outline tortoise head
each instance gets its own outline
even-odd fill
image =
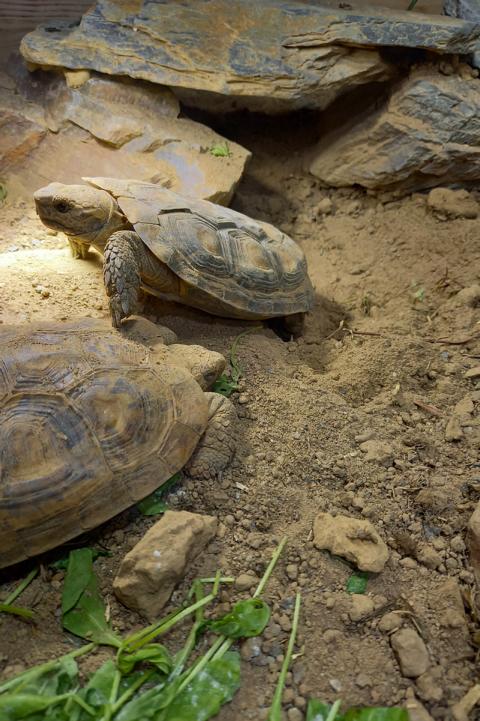
[[[130,226],[122,213],[115,199],[106,191],[84,185],[66,185],[59,183],[52,183],[34,192],[34,197],[37,213],[42,221],[47,227],[63,232],[77,242],[103,247],[112,233]]]

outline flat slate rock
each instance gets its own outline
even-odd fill
[[[126,75],[181,90],[190,98],[190,92],[214,94],[214,101],[221,103],[222,97],[234,98],[236,106],[265,111],[288,110],[304,107],[324,108],[342,93],[358,85],[387,79],[396,73],[396,68],[382,59],[378,50],[386,46],[420,48],[446,53],[469,53],[476,47],[480,37],[480,26],[447,17],[374,10],[348,11],[297,2],[277,0],[175,0],[168,2],[128,0],[100,0],[78,23],[49,23],[24,37],[20,51],[30,63],[48,67],[65,67],[73,70],[90,69],[107,74]]]
[[[434,65],[416,70],[394,90],[385,108],[366,117],[361,122],[323,138],[313,153],[310,171],[327,185],[339,187],[358,185],[371,189],[414,191],[442,185],[480,181],[480,80],[475,78],[463,79],[457,75],[443,76]]]
[[[0,146],[0,161],[10,188],[19,195],[28,196],[37,188],[51,181],[70,183],[81,182],[81,177],[102,175],[127,179],[132,178],[162,184],[181,194],[205,199],[225,205],[229,203],[250,157],[249,151],[236,143],[230,142],[206,126],[186,118],[178,118],[179,108],[178,102],[169,89],[149,84],[127,83],[100,76],[91,77],[78,88],[68,88],[60,76],[39,72],[24,76],[17,74],[16,89],[0,87],[0,126],[3,130]]]

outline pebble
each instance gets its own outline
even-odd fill
[[[417,562],[412,558],[408,557],[405,557],[399,561],[399,565],[400,565],[405,568],[410,569],[416,569],[418,566]]]
[[[325,604],[326,608],[331,610],[332,609],[335,607],[336,603],[335,598],[333,597],[328,597],[325,602]]]
[[[389,612],[382,617],[379,622],[378,625],[379,630],[385,633],[388,633],[397,630],[402,625],[403,621],[401,614],[394,612]]]
[[[293,707],[287,711],[287,715],[288,721],[303,721],[304,717],[304,715],[300,709]]]
[[[480,378],[480,365],[470,369],[465,373],[465,377],[466,379],[470,379],[472,380]]]
[[[372,599],[362,594],[352,594],[350,601],[350,608],[348,611],[349,618],[353,621],[359,621],[372,613],[374,609],[374,603]]]
[[[260,642],[257,637],[252,637],[247,639],[241,644],[240,653],[242,658],[247,661],[253,658],[260,656],[261,652]]]
[[[373,685],[372,682],[371,678],[366,675],[367,674],[359,673],[355,680],[356,685],[360,687],[360,688],[364,688]]]
[[[394,633],[390,638],[391,645],[397,656],[402,673],[406,678],[415,678],[425,673],[429,665],[429,654],[424,642],[417,632],[411,628],[404,628]]]
[[[286,568],[286,572],[289,579],[292,580],[296,580],[298,576],[298,566],[295,564],[288,564]]]
[[[333,203],[330,198],[326,197],[321,200],[317,206],[317,213],[320,215],[328,215],[332,213],[333,209]]]
[[[258,584],[259,580],[256,576],[243,573],[238,576],[235,581],[235,588],[240,591],[245,591],[250,589]]]
[[[421,563],[428,568],[433,569],[438,568],[441,564],[443,560],[439,553],[435,549],[428,545],[423,545],[417,552],[417,560]]]

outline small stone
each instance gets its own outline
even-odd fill
[[[242,658],[247,661],[253,658],[260,656],[261,652],[260,639],[256,637],[252,637],[247,639],[241,644],[240,651]]]
[[[404,628],[394,633],[390,638],[391,645],[397,656],[402,673],[406,678],[415,678],[425,673],[429,665],[429,658],[428,651],[424,642],[416,631],[410,628]]]
[[[442,686],[443,678],[443,669],[438,666],[438,674],[436,669],[433,671],[428,671],[416,679],[416,686],[419,694],[423,700],[431,702],[438,702],[443,698],[444,692]]]
[[[435,214],[439,214],[445,218],[457,218],[461,217],[466,218],[473,219],[477,217],[479,212],[479,205],[473,196],[467,190],[456,190],[438,187],[431,190],[427,198],[427,205]]]
[[[76,88],[80,87],[86,83],[90,79],[91,75],[88,70],[63,70],[67,86],[71,88]]]
[[[343,637],[342,632],[336,629],[328,629],[323,633],[322,637],[325,642],[329,644],[337,644]]]
[[[434,569],[438,568],[441,564],[443,560],[439,553],[432,547],[428,545],[423,545],[417,552],[416,556],[418,561],[425,566],[430,569]]]
[[[360,434],[356,435],[354,439],[356,443],[360,444],[370,440],[373,439],[375,434],[373,430],[366,430]]]
[[[330,198],[326,197],[319,202],[317,209],[317,213],[320,215],[328,215],[332,213],[333,209],[333,204]]]
[[[403,619],[400,613],[393,612],[389,612],[383,616],[380,620],[378,624],[378,629],[385,633],[389,633],[394,631],[400,628],[403,623]]]
[[[291,707],[287,712],[287,715],[288,721],[303,721],[304,719],[304,715],[302,711],[295,707]]]
[[[250,399],[247,393],[241,393],[238,398],[238,403],[241,404],[248,404]]]
[[[282,696],[282,700],[285,705],[292,704],[294,700],[295,696],[295,694],[294,690],[290,687],[291,688],[285,688],[283,693]]]
[[[372,679],[368,676],[365,674],[361,673],[356,677],[355,681],[356,685],[362,688],[368,687],[373,685]]]
[[[360,450],[366,454],[365,461],[374,462],[387,467],[392,465],[395,454],[393,449],[389,444],[374,440],[369,440],[360,444]]]
[[[372,599],[362,594],[351,594],[350,607],[348,613],[351,620],[355,622],[361,620],[372,613],[374,609],[374,603]]]
[[[458,441],[462,440],[464,436],[460,422],[458,416],[454,415],[448,420],[445,432],[445,439],[449,442]]]
[[[407,709],[409,717],[409,721],[433,721],[432,716],[428,712],[420,701],[416,697],[412,689],[406,689],[406,694],[405,708]]]
[[[472,368],[466,371],[465,376],[466,379],[476,380],[476,379],[480,378],[480,365]]]
[[[418,565],[414,558],[406,557],[399,561],[399,565],[405,568],[410,569],[415,569],[419,566]]]
[[[237,590],[241,591],[245,591],[249,590],[258,584],[259,580],[256,576],[244,573],[238,576],[235,581],[234,585]]]
[[[314,522],[314,543],[315,547],[322,550],[327,549],[333,554],[343,557],[352,562],[361,570],[377,573],[382,571],[389,557],[389,552],[385,543],[381,538],[370,521],[357,519],[339,515],[334,517],[327,513],[319,513]]]
[[[328,597],[325,602],[325,604],[326,608],[330,610],[334,608],[336,604],[336,601],[334,597]]]
[[[298,566],[295,564],[288,564],[286,568],[286,572],[289,579],[292,580],[296,580],[298,576]]]

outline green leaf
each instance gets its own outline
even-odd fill
[[[62,595],[62,620],[64,628],[74,634],[100,644],[112,645],[117,647],[121,645],[121,641],[112,631],[105,618],[105,607],[98,591],[97,580],[93,571],[92,550],[87,548],[74,550],[70,553],[69,562]]]
[[[311,699],[308,704],[307,711],[306,721],[326,721],[332,707],[328,704],[326,704],[316,699]],[[337,715],[336,717],[337,721],[344,717]]]
[[[158,717],[158,721],[206,721],[216,715],[222,706],[231,700],[240,686],[240,655],[235,652],[227,652],[220,658],[211,660],[174,699],[161,716]]]
[[[48,564],[50,568],[57,570],[67,570],[69,561],[69,556],[66,556]],[[107,557],[112,555],[108,550],[93,548],[89,548],[86,550],[91,550],[92,554],[92,562],[96,561],[98,557]],[[85,550],[84,548],[80,550]]]
[[[409,721],[408,713],[406,709],[397,707],[366,707],[360,708],[352,707],[343,714],[337,714],[334,721]],[[306,721],[326,721],[333,707],[316,699],[311,699],[308,703]]]
[[[158,715],[173,699],[181,682],[181,678],[177,678],[173,683],[169,683],[162,681],[146,691],[134,697],[132,700],[125,704],[115,717],[115,721],[147,721],[154,718],[156,721],[162,717]]]
[[[137,504],[137,508],[143,515],[148,516],[164,513],[167,509],[167,505],[163,500],[164,497],[178,481],[181,477],[181,473],[176,473],[151,494],[138,503]]]
[[[349,594],[363,594],[365,593],[369,577],[367,572],[358,571],[352,574],[348,579],[346,589]]]
[[[131,653],[120,653],[117,661],[117,665],[122,674],[129,674],[134,668],[137,663],[146,662],[155,666],[160,671],[165,674],[169,674],[173,667],[173,663],[170,655],[167,649],[161,644],[151,643]]]
[[[212,391],[222,395],[228,398],[234,391],[238,390],[238,380],[235,380],[224,373],[217,379],[217,381],[213,384]]]
[[[344,721],[409,721],[409,716],[407,711],[405,708],[395,707],[365,707],[363,708],[351,708],[343,715]]]
[[[218,157],[228,157],[232,155],[227,142],[222,143],[217,143],[213,144],[210,148],[210,152],[213,156]]]
[[[260,635],[263,631],[269,620],[270,616],[270,609],[260,598],[252,598],[236,603],[231,612],[219,619],[207,622],[207,626],[214,632],[225,636],[234,639],[251,637]]]
[[[27,718],[39,712],[43,713],[50,707],[65,700],[70,695],[46,696],[37,694],[19,693],[13,693],[1,694],[0,699],[0,719],[3,721],[19,721]],[[45,715],[41,718],[47,718]]]

